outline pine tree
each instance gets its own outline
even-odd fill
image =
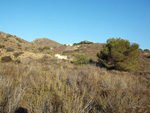
[[[98,58],[99,58],[99,62],[103,64],[106,68],[110,69],[114,69],[126,71],[137,69],[138,65],[138,58],[139,54],[138,56],[139,45],[135,43],[131,44],[128,40],[126,40],[119,38],[111,38],[109,39],[108,39],[106,44],[104,46],[101,52],[97,54]]]

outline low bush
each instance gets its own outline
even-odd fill
[[[11,60],[13,59],[9,56],[5,56],[1,58],[1,62],[4,62],[2,63],[7,62],[13,61]]]
[[[72,45],[76,45],[89,44],[93,44],[93,42],[87,41],[82,41],[79,43],[75,43]]]
[[[25,52],[15,52],[13,55],[17,58],[19,56]]]
[[[4,48],[5,46],[4,45],[0,45],[0,48]]]
[[[144,49],[145,52],[150,52],[150,50],[148,49]]]
[[[49,50],[51,48],[47,46],[46,46],[42,48],[45,50]]]
[[[13,62],[17,63],[21,63],[22,62],[18,59]]]
[[[54,54],[50,52],[46,53],[52,56]]]
[[[73,64],[78,65],[88,64],[89,62],[89,58],[85,55],[81,54],[77,54],[73,57],[75,57],[76,61],[73,61]]]
[[[13,52],[15,50],[13,48],[9,47],[7,48],[7,52]]]

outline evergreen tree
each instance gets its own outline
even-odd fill
[[[139,53],[138,55],[139,45],[135,43],[131,44],[128,40],[126,40],[119,38],[111,38],[109,39],[108,39],[106,44],[104,46],[101,52],[97,54],[98,58],[99,58],[99,62],[101,62],[106,68],[111,69],[123,70],[125,71],[137,69],[138,65],[138,59]]]

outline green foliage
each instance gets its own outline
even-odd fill
[[[0,45],[0,48],[4,48],[5,46],[4,45]]]
[[[148,49],[144,49],[145,52],[150,52],[150,50]]]
[[[5,56],[1,58],[1,62],[4,62],[2,63],[7,62],[13,61],[11,60],[13,59],[9,56]]]
[[[17,63],[21,63],[22,62],[18,59],[13,62]]]
[[[79,43],[73,43],[73,45],[79,45]]]
[[[43,48],[43,49],[48,50],[51,48],[47,46],[46,46],[44,47]]]
[[[39,63],[43,63],[48,62],[49,58],[47,55],[45,55],[37,61],[41,62]]]
[[[134,42],[131,46],[131,43],[127,40],[125,40],[120,38],[114,39],[115,38],[112,38],[108,39],[106,44],[104,46],[101,52],[97,54],[98,58],[99,58],[99,62],[101,62],[106,68],[110,69],[114,69],[126,71],[131,70],[137,69],[138,65],[138,61],[137,60],[139,55],[138,53],[139,45],[135,43]]]
[[[76,45],[89,44],[93,44],[93,42],[86,41],[82,41],[79,43],[75,43],[72,45]]]
[[[50,52],[46,53],[52,56],[54,54]]]
[[[77,54],[73,57],[75,57],[76,61],[73,62],[73,64],[78,65],[88,64],[89,62],[89,58],[85,55],[81,54]]]

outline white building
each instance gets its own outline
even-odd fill
[[[55,54],[55,58],[56,57],[59,59],[63,59],[67,60],[67,56],[62,55],[58,54]]]
[[[73,46],[73,44],[66,44],[66,46]]]

